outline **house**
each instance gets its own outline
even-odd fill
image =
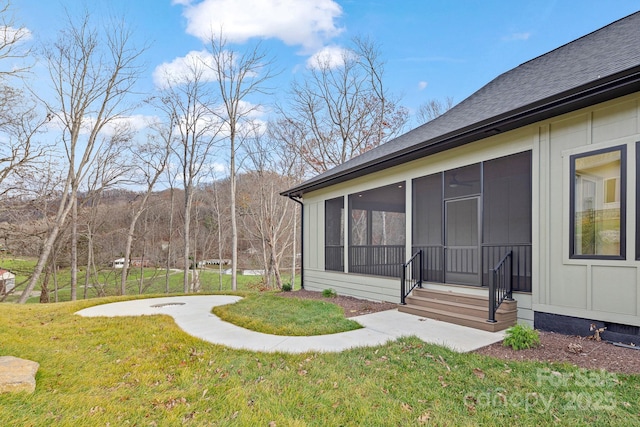
[[[127,263],[127,267],[150,267],[151,263],[148,259],[138,258],[131,258],[129,263]],[[124,268],[125,262],[125,258],[120,258],[113,260],[110,264],[112,268]]]
[[[112,268],[124,268],[125,262],[125,258],[119,258],[114,260],[110,263]],[[127,265],[128,267],[128,264]]]
[[[228,259],[207,259],[205,260],[201,260],[197,262],[198,269],[199,268],[203,268],[210,265],[215,265],[219,266],[226,265],[230,265],[232,260]]]
[[[15,275],[8,270],[0,269],[0,295],[4,295],[12,291],[15,287]]]
[[[151,267],[151,263],[148,259],[142,258],[131,258],[130,263],[131,267],[142,267],[146,268]]]
[[[494,304],[504,311],[501,328],[516,321],[507,314],[513,311],[519,321],[531,323],[542,329],[588,335],[590,325],[607,328],[605,338],[640,344],[640,171],[636,166],[640,153],[640,11],[505,72],[440,117],[282,193],[303,204],[303,286],[311,290],[335,289],[337,293],[368,299],[408,303],[404,310],[448,321],[456,310],[459,323],[499,321],[487,305]],[[418,285],[411,295],[401,295],[400,287],[414,284]],[[481,314],[471,313],[474,305],[483,305]]]

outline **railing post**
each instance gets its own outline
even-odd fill
[[[402,267],[401,278],[401,303],[402,305],[406,305],[405,300],[405,290],[406,272],[407,266],[405,263]]]
[[[419,249],[420,256],[419,254],[420,259],[419,264],[419,273],[418,277],[419,281],[418,287],[422,289],[423,279],[423,274],[424,258],[423,249]]]
[[[489,316],[488,323],[496,323],[495,317],[496,295],[496,289],[497,273],[495,269],[491,269],[490,272],[489,295]]]
[[[513,251],[512,249],[509,253],[509,260],[510,258],[509,267],[508,288],[507,294],[505,299],[510,301],[514,299],[512,298],[513,276]]]

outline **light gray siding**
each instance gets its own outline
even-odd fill
[[[539,177],[534,179],[534,257],[535,277],[532,293],[532,308],[538,311],[604,321],[640,326],[640,307],[639,262],[635,260],[636,225],[635,220],[636,192],[636,142],[640,140],[640,94],[634,94],[541,123],[534,146],[534,169]],[[626,260],[573,259],[569,258],[569,239],[571,231],[569,226],[570,156],[621,145],[626,147],[627,158],[626,219]]]

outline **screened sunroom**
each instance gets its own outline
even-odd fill
[[[400,277],[403,263],[407,261],[407,244],[412,254],[421,250],[423,254],[423,274],[426,282],[479,286],[488,286],[490,269],[509,251],[512,255],[513,291],[531,292],[531,240],[532,226],[531,151],[520,153],[453,169],[331,199],[325,201],[325,270],[386,277]],[[406,194],[411,194],[411,213],[406,213]],[[411,237],[407,239],[407,220],[411,223]],[[406,191],[405,185],[411,185],[410,192]]]

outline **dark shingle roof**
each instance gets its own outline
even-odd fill
[[[519,127],[590,105],[640,90],[640,11],[628,16],[523,64],[499,76],[443,115],[388,142],[282,193],[283,195],[300,196],[306,192],[318,189],[440,151],[484,138],[490,135]]]

